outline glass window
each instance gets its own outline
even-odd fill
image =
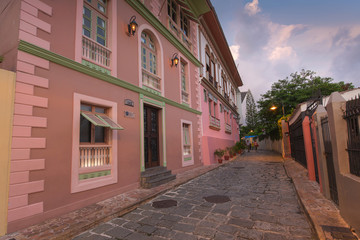
[[[177,5],[174,0],[168,0],[168,15],[172,20],[173,21],[176,23],[177,23]]]
[[[182,13],[184,12],[182,10],[180,13],[180,18],[181,22],[180,27],[183,33],[187,36],[189,36],[189,21],[186,15],[187,14]]]
[[[83,35],[90,38],[100,44],[106,46],[106,39],[107,31],[106,33],[107,25],[106,2],[107,1],[101,0],[93,0],[91,1],[85,0],[83,10]]]
[[[190,124],[185,123],[184,122],[182,126],[183,130],[183,154],[184,156],[192,154],[191,153],[191,139],[190,128]]]

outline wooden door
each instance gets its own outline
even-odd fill
[[[147,105],[144,105],[144,152],[145,168],[149,168],[157,166],[159,166],[160,161],[159,160],[159,125],[158,114],[159,110],[155,108],[151,107]]]

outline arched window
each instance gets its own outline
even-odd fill
[[[146,31],[141,32],[141,55],[142,77],[142,81],[144,86],[152,88],[159,91],[161,90],[161,80],[159,76],[158,75],[158,52],[155,40],[153,36]]]

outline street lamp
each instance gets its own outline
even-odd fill
[[[274,105],[269,109],[273,111],[277,109],[277,106]],[[284,117],[285,115],[284,109],[284,105],[282,102],[282,111]]]

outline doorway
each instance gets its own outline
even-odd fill
[[[144,156],[145,168],[148,168],[155,167],[160,165],[159,154],[159,109],[152,107],[148,105],[144,105],[144,115],[143,113],[144,119]]]

